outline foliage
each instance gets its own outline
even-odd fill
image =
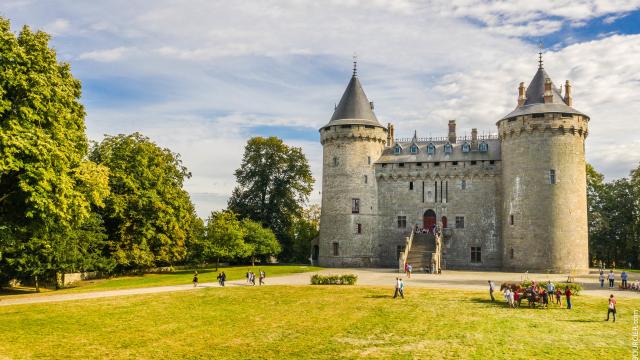
[[[314,182],[307,159],[304,155],[301,148],[287,146],[282,140],[275,137],[254,137],[247,143],[240,168],[235,171],[236,180],[238,184],[234,190],[228,202],[228,209],[235,212],[242,218],[250,218],[273,230],[283,249],[282,257],[290,260],[293,256],[291,229],[295,219],[299,217],[312,189]]]
[[[281,247],[274,234],[269,228],[264,228],[261,224],[250,219],[247,218],[242,221],[242,226],[244,229],[245,234],[244,238],[244,242],[248,247],[250,256],[253,264],[255,258],[264,258],[277,255],[281,251]]]
[[[357,281],[357,275],[353,274],[335,275],[324,275],[314,274],[311,278],[311,284],[314,285],[355,285]]]
[[[191,176],[182,163],[179,155],[158,146],[149,139],[138,133],[128,135],[108,136],[91,150],[90,159],[110,169],[109,184],[111,192],[105,203],[105,207],[101,212],[110,242],[110,251],[120,269],[137,269],[156,266],[171,265],[186,258],[186,245],[196,234],[197,227],[195,211],[188,194],[183,188],[184,180]]]
[[[42,276],[59,271],[69,264],[56,261],[59,241],[66,234],[73,232],[90,217],[92,205],[100,206],[108,191],[103,180],[107,170],[86,160],[88,143],[85,134],[84,109],[79,100],[81,92],[80,82],[72,76],[69,64],[57,62],[55,51],[49,47],[49,35],[40,31],[35,32],[25,26],[17,36],[11,31],[9,21],[0,17],[0,224],[4,229],[4,234],[0,240],[0,271],[4,276],[31,277],[37,282]],[[74,252],[80,245],[78,241],[67,244]]]
[[[313,239],[319,236],[320,205],[314,204],[308,208],[304,209],[301,215],[295,218],[291,228],[292,250],[292,260],[303,262],[307,262],[311,254],[311,243]]]
[[[589,237],[590,256],[593,260],[602,261],[608,266],[613,266],[614,261],[620,266],[630,265],[636,267],[640,264],[640,181],[640,167],[632,171],[630,179],[624,178],[605,183],[603,176],[595,171],[592,167],[587,166]]]
[[[246,229],[238,218],[236,214],[230,211],[214,211],[207,220],[205,237],[201,244],[202,256],[206,259],[215,259],[217,264],[220,259],[247,258],[251,253],[252,248],[245,243]]]

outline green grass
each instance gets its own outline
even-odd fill
[[[508,358],[563,359],[631,358],[632,312],[640,306],[640,299],[618,299],[619,320],[615,323],[605,322],[607,299],[586,296],[574,297],[574,310],[552,306],[550,310],[524,308],[510,309],[499,303],[489,303],[484,292],[408,288],[406,300],[392,299],[388,288],[353,286],[269,286],[214,288],[181,292],[32,305],[0,306],[0,354],[9,358],[47,358],[228,359],[387,358],[402,359],[457,358],[484,359]]]
[[[107,279],[102,279],[83,281],[74,284],[67,288],[55,291],[47,289],[43,289],[41,295],[62,294],[77,292],[99,291],[173,285],[186,284],[192,283],[194,270],[181,270],[172,273],[152,274],[146,274],[138,276],[126,276]],[[235,280],[244,278],[248,269],[252,269],[257,275],[260,268],[266,272],[267,278],[282,275],[322,270],[318,267],[294,265],[270,265],[268,266],[257,266],[253,268],[249,266],[222,267],[215,271],[215,268],[203,269],[198,269],[200,283],[211,282],[217,282],[216,278],[221,270],[227,274],[227,280]],[[9,296],[13,297],[28,296],[34,296],[36,290],[32,288],[20,288],[18,289],[5,289],[4,293],[0,292],[0,299]]]

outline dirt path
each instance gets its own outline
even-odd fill
[[[487,281],[492,279],[498,287],[502,282],[512,282],[522,280],[526,277],[539,281],[566,281],[566,275],[556,274],[531,274],[495,272],[447,271],[440,275],[422,274],[413,274],[410,279],[405,276],[389,269],[326,269],[318,272],[311,272],[280,276],[266,279],[266,285],[308,285],[310,276],[316,273],[327,274],[344,274],[348,273],[358,275],[358,285],[373,286],[393,287],[395,278],[399,276],[403,277],[408,290],[412,287],[420,287],[473,290],[488,290]],[[196,291],[201,289],[214,287],[219,288],[218,283],[203,283],[196,287],[191,284],[140,288],[54,295],[13,298],[4,298],[0,300],[0,306],[56,302],[133,295],[161,293],[179,291]],[[613,293],[618,297],[625,297],[640,298],[640,293],[636,292],[604,289],[600,289],[596,273],[575,278],[575,282],[583,283],[585,289],[582,294],[607,298],[609,294]],[[226,282],[227,287],[244,286],[249,286],[245,280],[235,280]],[[629,278],[630,282],[640,278],[639,274],[633,273]],[[619,274],[615,275],[619,282]]]

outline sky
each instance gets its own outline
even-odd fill
[[[235,183],[233,173],[240,165],[245,143],[252,136],[279,136],[289,145],[301,147],[309,160],[316,182],[310,202],[320,202],[322,149],[318,129],[328,122],[351,76],[353,55],[357,53],[359,77],[381,123],[394,123],[396,136],[446,136],[448,119],[456,119],[460,136],[478,127],[480,133],[496,133],[496,121],[516,107],[518,83],[528,84],[537,69],[538,43],[544,43],[544,66],[557,87],[569,79],[573,86],[574,107],[591,116],[589,136],[586,143],[587,160],[609,180],[626,176],[640,161],[640,0],[506,1],[466,0],[429,1],[399,0],[254,1],[168,0],[85,1],[1,0],[0,15],[10,19],[15,32],[25,25],[50,33],[60,61],[70,62],[74,76],[82,81],[88,138],[98,141],[105,135],[139,132],[180,155],[193,176],[185,184],[201,217],[224,208]]]

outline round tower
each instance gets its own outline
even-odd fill
[[[503,265],[506,270],[540,272],[571,273],[588,273],[588,242],[585,151],[584,145],[588,132],[588,116],[572,108],[571,88],[567,80],[563,98],[544,69],[540,59],[540,65],[526,92],[522,83],[519,88],[518,105],[515,110],[497,122],[501,143],[503,207],[502,211]]]
[[[319,241],[319,265],[324,266],[367,266],[376,265],[377,227],[377,189],[375,176],[374,163],[380,156],[387,140],[387,129],[380,125],[373,111],[373,104],[369,102],[362,88],[354,67],[354,73],[329,123],[319,129],[323,153],[322,199]]]

